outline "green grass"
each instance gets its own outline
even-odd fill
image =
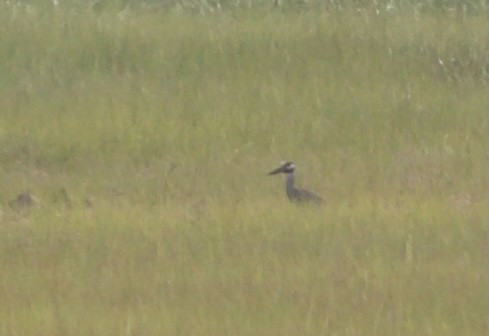
[[[378,13],[367,6],[355,10],[324,7],[262,6],[197,14],[184,8],[145,9],[134,6],[124,18],[111,8],[100,12],[68,3],[59,9],[0,4],[0,188],[0,335],[482,335],[487,333],[487,169],[487,26],[485,14],[475,11],[417,11],[412,8]],[[297,207],[286,201],[281,178],[265,176],[282,158],[297,162],[299,183],[321,193],[329,201],[325,208]],[[9,206],[10,201],[23,191],[31,191],[40,201],[35,207],[24,210]]]

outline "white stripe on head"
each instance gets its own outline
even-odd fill
[[[295,164],[292,162],[288,161],[284,163],[282,167],[283,167],[283,171],[286,173],[290,173],[294,171],[296,167],[295,168]]]

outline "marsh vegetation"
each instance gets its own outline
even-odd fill
[[[402,1],[385,3],[344,2],[260,3],[233,7],[231,3],[206,2],[206,6],[191,6],[192,1],[152,7],[114,2],[99,10],[71,0],[58,5],[1,1],[0,6],[0,200],[0,335],[429,335],[483,335],[487,333],[487,133],[487,20],[483,3],[472,2],[429,8],[411,6]],[[299,184],[317,189],[328,201],[327,207],[297,207],[287,201],[282,182],[265,176],[282,158],[297,162]],[[12,199],[28,190],[38,200],[22,212],[8,205]]]

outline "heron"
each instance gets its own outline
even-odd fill
[[[295,187],[295,173],[296,167],[294,163],[289,161],[283,161],[279,167],[269,172],[268,175],[273,175],[277,174],[282,173],[286,175],[285,185],[286,189],[286,194],[289,200],[293,203],[310,203],[323,204],[324,202],[323,198],[315,192],[305,189]]]

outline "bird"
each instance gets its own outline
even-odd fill
[[[307,203],[324,204],[325,202],[322,197],[318,194],[312,191],[305,189],[295,187],[295,173],[296,167],[294,163],[289,161],[282,161],[279,167],[269,172],[268,175],[273,175],[277,174],[282,173],[286,175],[285,185],[286,189],[286,195],[290,202],[295,203]]]

